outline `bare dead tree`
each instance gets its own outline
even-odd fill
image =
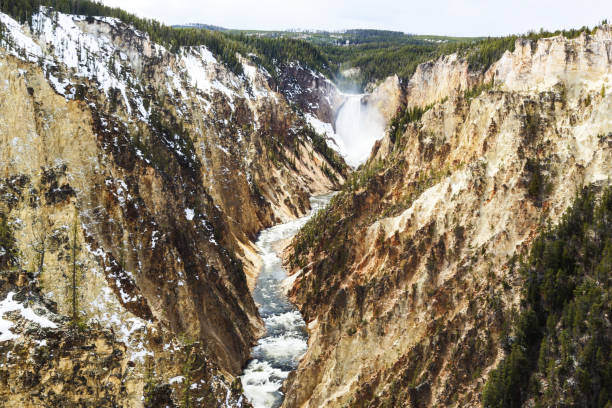
[[[72,230],[71,257],[72,264],[70,281],[69,286],[70,286],[71,308],[71,317],[73,325],[77,325],[80,321],[80,304],[79,306],[80,285],[79,266],[77,260],[77,258],[81,248],[78,241],[78,229],[79,225],[78,220],[78,212],[75,208],[75,212]]]
[[[49,233],[52,229],[53,224],[44,208],[41,208],[41,213],[39,217],[34,219],[31,225],[33,240],[31,245],[33,250],[37,255],[36,264],[37,264],[36,271],[36,276],[39,276],[43,273],[44,269],[45,256],[47,251]]]

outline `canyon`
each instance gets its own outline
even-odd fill
[[[505,347],[514,313],[522,308],[526,282],[518,267],[541,232],[559,223],[583,188],[592,188],[598,198],[609,187],[612,170],[612,28],[606,24],[574,38],[519,39],[486,69],[475,67],[460,51],[418,65],[408,81],[393,75],[368,85],[366,94],[346,94],[325,74],[296,59],[265,68],[258,55],[234,53],[241,68],[237,74],[212,47],[162,44],[118,18],[72,15],[41,6],[26,24],[0,12],[0,405],[8,407],[71,406],[172,407],[385,407],[482,406],[487,380],[506,357]],[[531,393],[523,406],[537,406]],[[611,325],[608,317],[601,323],[607,333]]]
[[[26,279],[57,306],[50,311],[69,314],[70,300],[66,288],[72,264],[71,245],[78,248],[81,315],[89,321],[99,322],[112,346],[126,349],[111,356],[125,368],[123,394],[114,396],[118,406],[140,405],[147,381],[155,383],[150,393],[183,394],[186,367],[193,365],[191,400],[196,401],[236,392],[236,376],[249,356],[250,347],[265,329],[250,294],[259,262],[253,240],[260,229],[307,213],[310,195],[338,187],[346,175],[345,167],[335,167],[313,145],[305,117],[289,109],[287,98],[271,90],[266,74],[245,62],[246,77],[236,78],[203,47],[184,48],[176,55],[118,20],[102,18],[92,21],[43,8],[34,18],[32,31],[2,13],[4,35],[0,71],[0,121],[2,177],[0,185],[3,209],[13,230]],[[50,392],[76,404],[83,396],[69,391],[71,378],[57,380],[61,362],[42,363],[33,372],[47,372],[21,393],[11,386],[23,350],[35,353],[39,348],[25,338],[3,346],[4,390],[2,396],[4,406],[24,406],[36,388],[41,402]],[[315,82],[322,79],[307,71],[303,80]],[[85,333],[94,337],[82,341],[95,343],[98,333]],[[229,399],[228,406],[236,405],[240,397]],[[65,322],[57,331],[70,331]]]

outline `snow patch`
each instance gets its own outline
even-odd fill
[[[192,47],[184,50],[181,56],[181,60],[190,79],[190,84],[205,93],[211,94],[217,91],[225,95],[233,108],[232,101],[238,95],[227,86],[219,81],[217,72],[216,61],[208,49],[203,46],[199,47]]]
[[[24,307],[24,306],[13,299],[15,294],[14,292],[9,292],[6,299],[0,302],[0,342],[10,340],[17,338],[18,337],[9,330],[14,326],[14,323],[3,318],[4,314],[9,312],[18,311],[22,316],[24,318],[37,324],[43,328],[57,328],[57,325],[46,317],[37,315],[31,308]]]
[[[193,220],[194,216],[194,210],[189,208],[186,208],[185,211],[185,215],[186,219],[190,221]]]
[[[185,378],[184,376],[175,376],[177,377],[170,378],[168,382],[170,383],[168,384],[173,384],[180,383],[184,382]]]

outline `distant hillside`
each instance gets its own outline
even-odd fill
[[[340,46],[367,44],[392,45],[432,42],[442,43],[462,41],[476,39],[474,38],[448,37],[439,36],[419,35],[397,31],[369,29],[357,29],[330,31],[319,30],[292,29],[288,30],[273,31],[261,30],[227,30],[233,33],[243,34],[253,36],[268,38],[285,38],[303,40],[319,45],[325,45]]]
[[[186,23],[188,24],[178,25],[174,25],[171,27],[176,28],[189,28],[200,29],[204,29],[212,31],[229,31],[229,29],[222,27],[213,25],[197,23]]]

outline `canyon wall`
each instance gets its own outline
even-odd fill
[[[250,293],[259,262],[252,242],[260,229],[307,213],[310,195],[339,187],[348,173],[341,159],[315,143],[315,136],[300,110],[291,109],[287,95],[277,91],[269,74],[242,57],[244,75],[234,75],[205,47],[185,47],[172,52],[118,20],[65,15],[43,8],[23,27],[6,15],[0,15],[0,211],[14,237],[20,261],[13,269],[34,282],[14,289],[21,300],[33,286],[40,289],[40,298],[56,302],[53,314],[72,314],[72,274],[77,275],[78,322],[57,324],[53,336],[59,341],[40,345],[25,330],[2,346],[22,350],[19,354],[3,353],[1,368],[4,388],[0,392],[6,404],[17,406],[39,390],[43,394],[71,386],[72,378],[66,375],[65,357],[31,368],[43,377],[53,376],[55,381],[30,384],[25,376],[15,377],[15,369],[31,355],[45,351],[64,356],[70,348],[67,339],[77,335],[77,344],[101,344],[95,358],[113,355],[120,373],[130,377],[130,391],[118,391],[113,375],[97,378],[101,387],[112,387],[87,403],[104,405],[107,397],[114,393],[113,405],[140,406],[143,401],[214,401],[225,406],[241,406],[240,382],[236,379],[263,327]],[[82,390],[66,392],[66,404],[78,404]],[[304,68],[299,80],[309,83],[321,77]],[[322,90],[311,102],[326,95]]]
[[[289,293],[301,309],[309,330],[309,347],[305,356],[286,384],[284,407],[387,407],[482,406],[481,393],[488,375],[504,355],[501,344],[514,309],[518,308],[524,280],[517,271],[517,259],[546,225],[556,223],[584,185],[600,189],[610,184],[612,151],[612,30],[607,25],[592,34],[569,40],[562,37],[517,42],[515,52],[508,52],[485,73],[468,71],[467,63],[454,55],[420,66],[406,88],[407,106],[434,105],[420,119],[408,124],[406,130],[394,140],[387,134],[363,169],[350,178],[328,208],[302,229],[285,253],[285,262],[292,271],[294,283]],[[484,82],[494,82],[478,96],[466,97],[464,91]]]

